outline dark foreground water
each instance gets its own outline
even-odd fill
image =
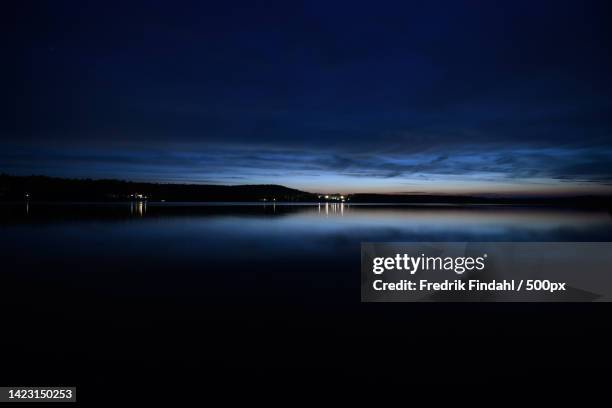
[[[0,205],[1,302],[3,321],[1,345],[6,352],[0,367],[0,383],[8,385],[77,385],[80,400],[113,399],[112,386],[125,397],[128,384],[138,388],[138,393],[148,392],[170,398],[224,392],[235,393],[236,388],[263,395],[284,390],[313,395],[323,392],[394,390],[407,384],[488,384],[502,386],[520,381],[530,384],[584,380],[593,385],[604,379],[594,373],[598,367],[610,365],[610,309],[609,304],[360,304],[359,250],[361,241],[612,241],[612,218],[609,212],[490,206],[467,207],[445,206],[290,205],[122,204],[28,204]]]

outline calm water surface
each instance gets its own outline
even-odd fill
[[[494,206],[419,206],[318,204],[290,205],[178,203],[140,203],[111,204],[23,204],[2,206],[0,248],[13,256],[14,266],[28,274],[57,266],[57,276],[77,274],[78,279],[89,279],[93,273],[122,274],[125,285],[119,285],[113,290],[130,289],[169,290],[180,282],[166,283],[156,288],[152,276],[136,288],[128,284],[131,278],[145,272],[164,271],[179,274],[188,270],[188,282],[211,273],[217,279],[248,288],[254,282],[242,282],[230,273],[238,271],[244,279],[249,273],[274,281],[275,277],[283,281],[289,276],[307,281],[320,273],[332,273],[329,279],[347,279],[358,271],[360,241],[612,241],[612,218],[609,212]],[[189,283],[183,290],[195,289]]]
[[[0,306],[11,319],[11,335],[0,338],[0,347],[16,351],[4,361],[0,381],[7,384],[77,384],[95,391],[100,385],[140,383],[162,385],[169,381],[222,386],[242,375],[278,383],[316,378],[336,384],[339,379],[352,386],[370,381],[404,382],[403,365],[419,368],[408,370],[421,378],[438,378],[440,365],[452,378],[463,378],[463,371],[495,373],[487,378],[514,378],[524,372],[526,357],[535,371],[539,364],[558,374],[557,364],[590,373],[589,362],[599,362],[609,340],[601,323],[609,317],[606,306],[527,305],[360,304],[360,242],[367,241],[612,241],[612,218],[609,212],[493,206],[292,205],[163,203],[63,204],[0,204],[0,255],[3,263],[0,278]],[[394,361],[367,358],[373,344],[398,344],[424,351],[420,356],[399,353]],[[590,344],[574,359],[557,360],[558,355],[578,344]],[[443,354],[451,343],[465,353]],[[498,358],[473,358],[477,353]]]

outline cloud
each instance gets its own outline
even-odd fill
[[[126,151],[122,152],[110,151],[104,153],[80,151],[3,151],[0,155],[6,171],[22,174],[30,172],[63,176],[74,174],[76,169],[86,176],[128,178],[143,180],[174,182],[178,181],[234,184],[238,183],[271,182],[299,187],[307,180],[325,185],[339,178],[360,183],[363,188],[376,187],[380,180],[387,180],[397,187],[408,182],[430,180],[429,188],[454,181],[469,181],[477,189],[480,182],[483,189],[491,189],[494,184],[541,182],[545,180],[552,184],[563,182],[567,186],[579,183],[607,185],[612,181],[609,165],[612,160],[612,150],[563,148],[511,148],[483,149],[478,146],[463,146],[462,148],[442,149],[438,151],[409,154],[399,153],[383,155],[345,154],[314,151],[282,150],[284,151],[222,149],[211,151]],[[37,164],[32,166],[33,156]]]
[[[234,183],[274,182],[307,187],[346,185],[351,188],[395,189],[415,181],[451,185],[467,182],[493,188],[492,183],[609,184],[612,131],[612,63],[609,4],[602,2],[576,2],[572,3],[515,1],[506,3],[434,1],[417,4],[409,2],[371,6],[309,2],[297,8],[280,2],[261,7],[251,3],[243,7],[220,4],[195,12],[200,5],[148,8],[144,15],[139,5],[80,5],[40,5],[18,11],[20,24],[5,25],[12,43],[5,49],[6,59],[16,64],[4,89],[6,102],[0,110],[0,171],[83,177],[111,177],[167,181]]]

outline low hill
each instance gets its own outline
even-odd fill
[[[318,197],[313,194],[279,185],[244,185],[236,186],[216,185],[148,183],[113,180],[69,179],[41,176],[18,176],[0,175],[0,200],[23,200],[28,193],[30,200],[67,201],[118,201],[131,199],[138,195],[145,197],[150,200],[183,201],[261,201],[265,200],[290,201],[313,201]]]
[[[0,174],[0,201],[17,201],[24,200],[27,194],[31,201],[123,201],[143,198],[152,201],[197,201],[210,202],[233,201],[241,202],[254,201],[316,202],[325,201],[338,202],[343,198],[349,203],[375,203],[425,205],[439,204],[460,205],[482,204],[540,206],[595,208],[612,209],[612,198],[608,196],[542,197],[490,197],[447,195],[393,194],[354,194],[343,196],[338,194],[323,196],[290,188],[280,185],[239,185],[235,186],[219,185],[149,183],[112,180],[70,179],[41,176],[15,176]]]

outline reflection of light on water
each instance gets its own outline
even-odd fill
[[[524,241],[576,240],[609,240],[612,235],[612,219],[604,212],[578,211],[554,209],[533,209],[513,207],[497,208],[486,207],[434,208],[367,206],[327,203],[306,206],[280,206],[274,217],[242,216],[237,223],[236,215],[226,215],[167,219],[168,224],[181,224],[180,231],[191,230],[199,236],[206,234],[221,239],[225,236],[233,242],[243,240],[252,244],[252,240],[264,236],[272,240],[278,239],[278,244],[290,247],[297,240],[304,246],[320,247],[330,239],[345,243],[371,240],[390,241],[441,241],[489,240]]]
[[[570,227],[574,228],[594,226],[599,226],[610,223],[610,218],[601,212],[578,211],[558,209],[500,208],[412,208],[408,207],[396,208],[353,206],[342,203],[325,203],[325,217],[336,216],[345,217],[347,222],[353,225],[409,228],[462,228],[495,227],[535,229],[544,229]],[[306,208],[286,216],[295,220],[317,216],[323,216],[320,203],[316,211]],[[352,209],[345,215],[345,210]]]
[[[272,212],[275,213],[276,213],[276,199],[272,200]],[[264,203],[263,205],[264,211],[267,207],[267,200],[264,200]]]
[[[147,206],[146,202],[142,201],[137,201],[139,202],[131,202],[130,209],[130,211],[131,215],[136,216],[143,217],[146,213]]]
[[[337,215],[344,216],[345,203],[325,203],[325,215],[329,217],[330,213],[333,215]],[[321,211],[321,205],[319,202],[318,207],[318,211],[317,211],[320,215]]]
[[[74,216],[75,222],[64,222],[64,218],[72,217],[73,207],[53,207],[49,210],[39,210],[41,204],[36,204],[30,218],[15,230],[26,232],[33,222],[48,222],[44,217],[49,213],[50,227],[43,231],[47,240],[37,240],[46,245],[65,245],[67,241],[61,240],[78,236],[80,247],[92,254],[102,250],[98,242],[109,242],[115,253],[137,250],[139,261],[152,253],[169,251],[180,263],[186,259],[198,260],[204,256],[223,256],[226,260],[236,256],[236,249],[243,255],[267,261],[286,255],[297,254],[296,262],[301,262],[306,254],[315,256],[351,256],[343,259],[358,259],[359,242],[444,241],[612,241],[612,219],[606,211],[578,211],[555,209],[488,206],[437,207],[413,206],[370,206],[342,203],[285,204],[268,202],[266,211],[262,211],[253,204],[160,204],[135,201],[131,203],[121,203],[121,210],[117,211],[117,204],[84,208]],[[94,234],[85,233],[89,214],[95,219],[101,219]],[[130,213],[133,222],[123,222]],[[61,211],[62,218],[57,217],[52,211]],[[29,239],[32,235],[23,233],[22,237]],[[20,202],[20,213],[25,210]],[[193,211],[188,211],[188,206],[194,206]],[[276,207],[274,215],[271,207]]]

